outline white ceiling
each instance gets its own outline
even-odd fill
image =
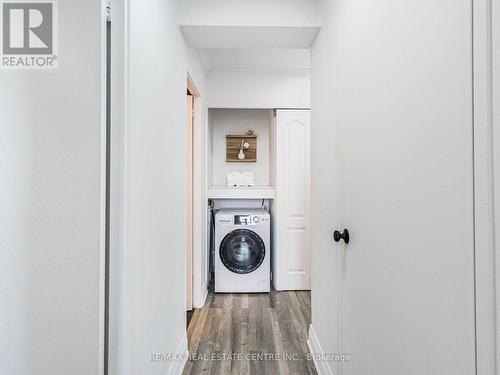
[[[205,65],[207,72],[228,71],[268,71],[291,70],[308,70],[310,67],[310,49],[304,49],[258,48],[207,48],[205,49],[200,49],[200,55]]]
[[[189,46],[198,50],[207,72],[228,71],[245,71],[308,70],[310,66],[309,59],[309,49],[321,27],[322,16],[321,11],[321,0],[182,0],[179,20],[179,26],[186,42]]]

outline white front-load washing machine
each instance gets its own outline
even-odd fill
[[[270,214],[264,210],[219,210],[215,217],[215,292],[241,292],[245,293],[254,292],[270,292]]]

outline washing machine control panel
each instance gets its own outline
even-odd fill
[[[234,218],[234,224],[237,225],[255,225],[259,223],[260,221],[260,217],[256,215],[235,215]]]

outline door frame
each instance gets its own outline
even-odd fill
[[[496,74],[492,74],[492,118],[494,125],[491,144],[496,146],[492,149],[493,155],[493,162],[496,167],[493,171],[493,193],[494,211],[494,216],[493,220],[495,224],[494,242],[493,246],[495,250],[495,272],[496,278],[494,281],[496,286],[500,285],[500,250],[499,248],[500,240],[500,173],[499,169],[500,163],[500,49],[497,47],[494,51],[492,48],[492,71]],[[492,11],[492,41],[491,46],[500,46],[500,5],[497,0]],[[496,316],[494,317],[496,324],[496,347],[493,348],[496,355],[496,364],[497,370],[500,366],[500,356],[498,344],[500,341],[500,328],[498,324],[500,321],[500,288],[496,287],[495,304]]]
[[[188,81],[188,91],[186,97],[186,116],[186,150],[185,154],[186,162],[186,198],[185,202],[186,226],[186,244],[185,248],[186,262],[186,310],[189,311],[193,310],[193,239],[194,239],[193,232],[194,217],[193,202],[194,198],[193,183],[194,172],[193,157],[194,146],[193,145],[194,113],[194,96],[189,89],[189,78]]]
[[[193,285],[192,290],[192,305],[194,309],[203,306],[207,289],[206,280],[202,280],[202,269],[205,265],[202,264],[202,252],[208,251],[203,246],[204,228],[203,224],[206,219],[206,214],[198,217],[202,212],[206,212],[206,204],[205,200],[206,192],[206,187],[204,186],[205,164],[205,148],[204,131],[205,125],[203,121],[204,115],[203,100],[192,76],[188,70],[187,75],[187,88],[193,97],[193,174],[192,185],[193,197],[192,206],[193,212],[192,235],[192,281]]]
[[[100,64],[100,139],[100,172],[100,249],[99,254],[100,258],[99,273],[99,344],[97,370],[98,375],[108,375],[109,371],[110,331],[110,298],[111,235],[111,216],[112,212],[111,195],[112,150],[111,146],[113,134],[111,134],[112,123],[111,114],[112,108],[111,97],[112,84],[111,80],[112,54],[111,0],[100,0],[100,43],[100,51],[101,55]]]
[[[500,81],[497,73],[500,73],[499,51],[492,49],[494,45],[500,43],[500,7],[491,0],[472,0],[472,29],[473,39],[472,43],[473,59],[473,94],[474,184],[474,238],[476,309],[476,374],[487,375],[495,375],[500,362],[497,352],[497,343],[500,338],[500,331],[495,323],[500,321],[500,294],[495,287],[500,281],[500,249],[496,249],[495,239],[500,237],[499,227],[495,228],[495,221],[500,222],[499,207],[493,203],[500,201],[499,176],[494,167],[500,164],[498,145],[500,140],[498,133],[500,116]]]

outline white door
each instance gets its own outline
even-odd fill
[[[273,250],[273,282],[276,290],[310,290],[309,210],[310,206],[310,110],[277,110],[275,123],[276,129],[276,195],[274,203],[274,226],[275,246]]]
[[[407,1],[355,1],[339,26],[339,70],[337,115],[340,168],[341,228],[350,230],[350,244],[337,247],[342,253],[341,352],[350,354],[352,359],[343,365],[343,375],[383,374],[388,375],[470,375],[475,373],[473,194],[472,145],[471,9],[469,0],[420,1],[410,6]]]

